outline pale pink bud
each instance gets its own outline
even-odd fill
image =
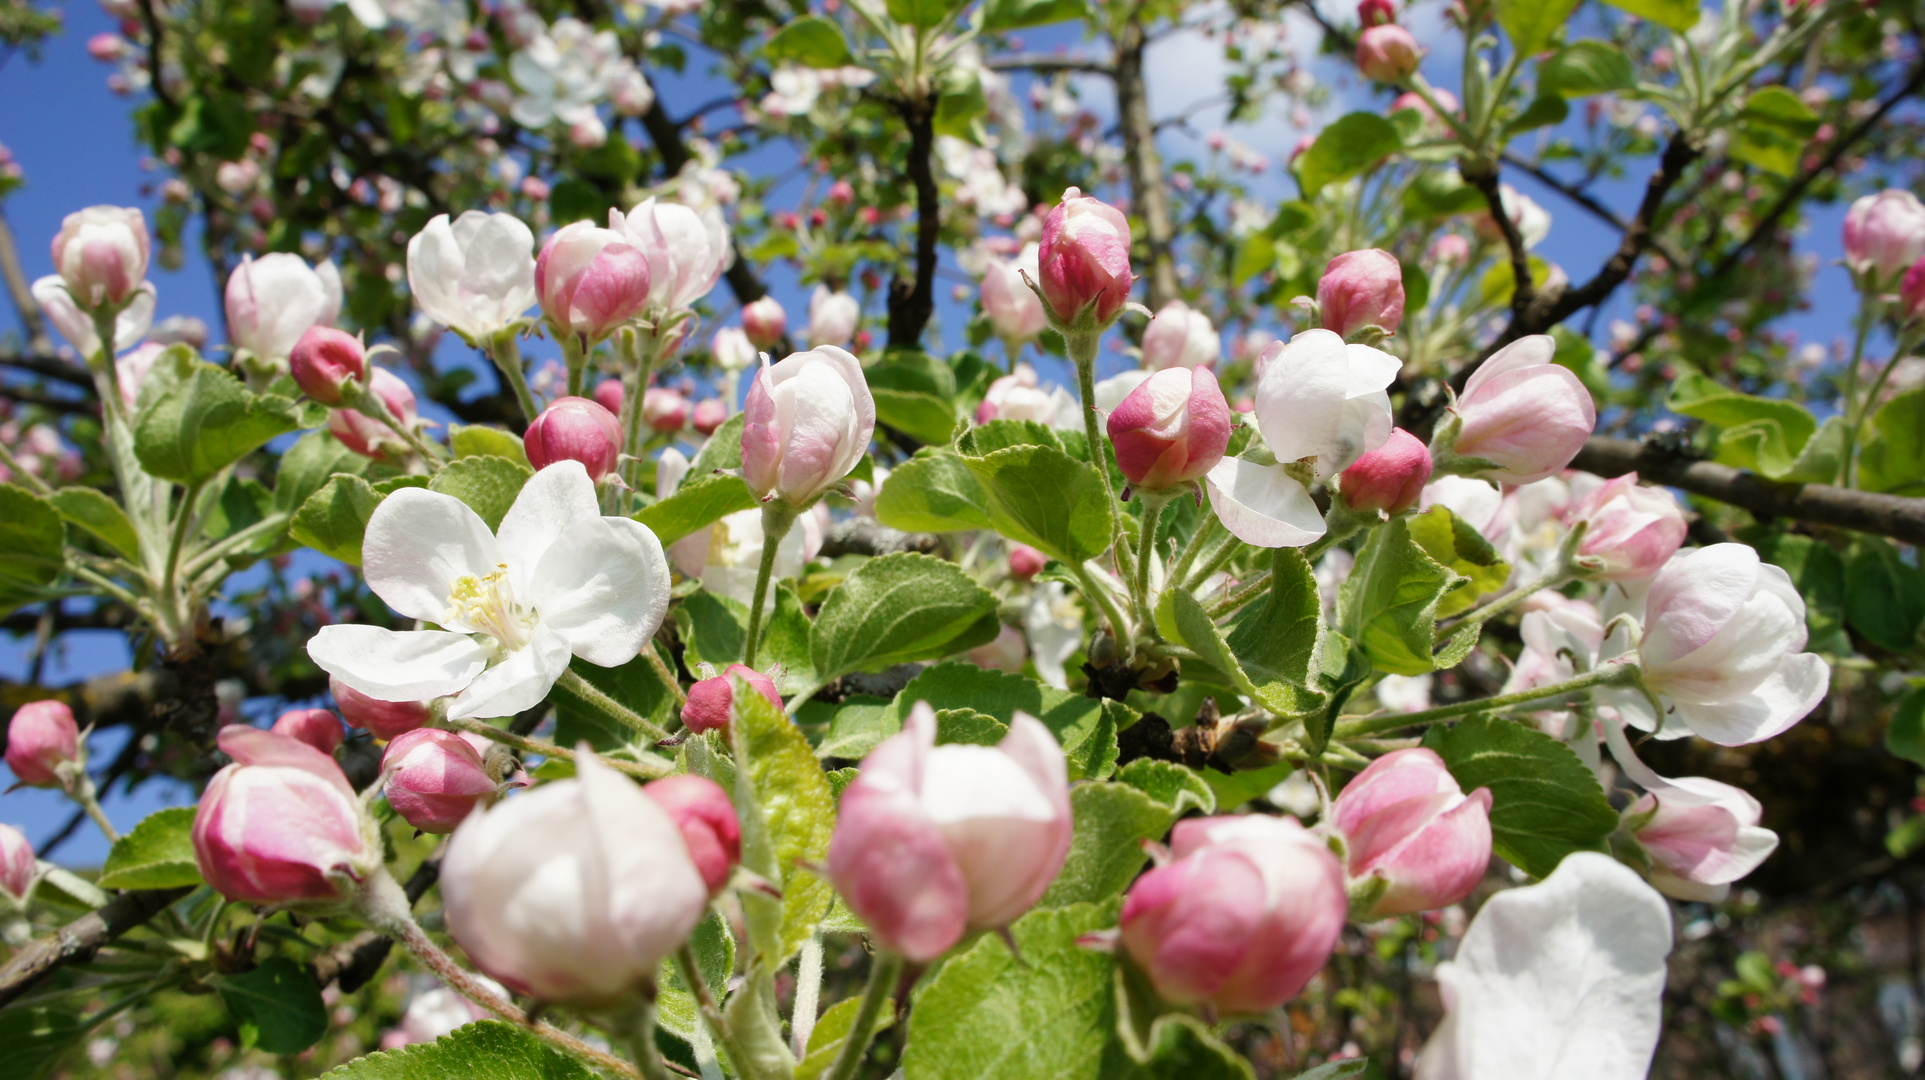
[[[744,306],[741,317],[742,329],[756,349],[765,351],[776,347],[787,331],[786,313],[781,305],[773,296],[765,295]]]
[[[1025,581],[1030,580],[1045,567],[1048,557],[1038,550],[1025,544],[1011,542],[1009,553],[1009,559],[1012,576]]]
[[[1652,884],[1662,892],[1680,899],[1714,903],[1724,900],[1732,883],[1745,877],[1778,847],[1777,834],[1760,826],[1762,807],[1757,800],[1741,789],[1706,778],[1688,777],[1670,780],[1659,789],[1642,795],[1626,812],[1630,819],[1649,816],[1633,835],[1653,862]]]
[[[558,399],[540,414],[523,435],[524,449],[531,465],[538,470],[558,461],[571,460],[579,462],[585,467],[591,480],[599,481],[617,467],[623,439],[617,416],[596,401],[571,396]]]
[[[62,701],[48,699],[26,703],[16,710],[9,724],[5,760],[18,782],[27,786],[44,788],[65,787],[67,782],[59,775],[60,767],[76,762],[80,752],[78,727],[70,707]]]
[[[0,824],[0,888],[16,900],[24,900],[37,874],[37,862],[33,846],[20,831],[9,825]]]
[[[1414,92],[1407,92],[1394,99],[1388,111],[1389,115],[1407,109],[1417,111],[1424,119],[1426,126],[1435,127],[1443,125],[1443,120],[1424,98]],[[1441,88],[1432,88],[1431,96],[1450,114],[1455,115],[1459,112],[1459,103],[1455,95]]]
[[[645,390],[643,402],[643,418],[648,427],[658,432],[669,433],[679,431],[686,426],[689,415],[689,404],[686,398],[676,391],[668,388],[652,387]]]
[[[1267,1013],[1296,995],[1328,960],[1343,928],[1348,907],[1341,867],[1326,847],[1294,819],[1250,815],[1193,819],[1178,823],[1172,835],[1173,862],[1148,871],[1129,890],[1120,919],[1121,943],[1166,1000],[1179,1005],[1208,1005],[1225,1014]]]
[[[1887,189],[1877,194],[1861,197],[1852,204],[1843,226],[1843,243],[1847,265],[1857,274],[1871,273],[1878,283],[1889,282],[1925,255],[1925,205],[1908,190]]]
[[[1345,503],[1354,510],[1381,510],[1391,514],[1399,514],[1416,507],[1433,471],[1433,463],[1428,449],[1423,442],[1404,429],[1395,428],[1384,445],[1365,454],[1340,474],[1340,489]]]
[[[626,216],[611,210],[610,228],[627,236],[629,242],[646,256],[650,273],[649,306],[668,310],[686,308],[709,292],[733,257],[733,247],[719,214],[707,219],[689,206],[650,198],[637,205]]]
[[[1689,526],[1675,498],[1661,488],[1640,486],[1635,471],[1613,479],[1587,493],[1569,513],[1569,521],[1589,523],[1578,550],[1579,562],[1603,580],[1621,582],[1640,580],[1657,573],[1683,544]]]
[[[123,404],[130,413],[136,410],[140,390],[147,380],[157,359],[166,350],[166,345],[149,340],[115,360],[116,382]]]
[[[827,201],[839,207],[846,207],[853,203],[856,194],[852,186],[846,179],[838,179],[831,186],[827,193]]]
[[[1145,329],[1141,346],[1144,366],[1152,370],[1159,370],[1213,365],[1220,358],[1221,344],[1217,330],[1206,315],[1179,300],[1171,300],[1158,311]]]
[[[1491,858],[1490,791],[1482,787],[1466,796],[1437,753],[1422,747],[1394,751],[1372,762],[1345,787],[1332,805],[1329,828],[1344,840],[1350,888],[1372,891],[1371,879],[1381,879],[1385,888],[1368,913],[1373,918],[1438,909],[1462,900],[1482,878]]]
[[[384,701],[373,698],[330,676],[329,689],[337,707],[350,726],[367,730],[378,740],[392,740],[425,724],[429,718],[429,703],[420,701]]]
[[[562,228],[543,246],[536,263],[535,277],[539,304],[551,324],[582,335],[592,342],[606,337],[643,307],[650,295],[651,269],[648,259],[620,233],[581,221]]]
[[[53,263],[77,306],[90,310],[103,304],[119,305],[129,300],[145,280],[150,254],[150,237],[140,209],[101,205],[68,214],[51,245]]]
[[[782,699],[771,677],[738,663],[729,666],[721,675],[699,681],[690,687],[681,715],[682,722],[691,730],[698,733],[725,728],[729,724],[733,701],[731,677],[741,678],[756,690],[778,710],[783,708]]]
[[[705,436],[713,434],[726,420],[728,416],[727,406],[719,399],[709,398],[696,403],[692,411],[690,423],[697,432]]]
[[[117,34],[109,32],[101,32],[89,38],[86,47],[88,54],[97,61],[110,62],[117,60],[129,51],[129,43]]]
[[[1561,471],[1583,446],[1595,427],[1596,411],[1591,395],[1574,373],[1552,362],[1556,342],[1547,335],[1531,335],[1505,346],[1476,369],[1454,407],[1463,425],[1452,450],[1461,457],[1487,460],[1496,467],[1481,474],[1494,481],[1517,484],[1531,483]]]
[[[393,460],[410,454],[411,448],[384,423],[352,409],[336,409],[329,416],[328,427],[338,440],[352,452],[379,460]],[[367,388],[382,400],[403,427],[411,426],[417,418],[415,397],[406,383],[384,368],[372,367]]]
[[[1388,334],[1397,331],[1404,316],[1406,298],[1402,280],[1402,268],[1396,257],[1380,249],[1364,249],[1339,255],[1328,263],[1318,286],[1317,297],[1323,327],[1347,339],[1366,327],[1375,325]]]
[[[1033,282],[1039,277],[1039,247],[1029,243],[1013,261],[991,260],[985,271],[980,290],[980,303],[996,336],[1006,341],[1019,343],[1033,340],[1047,327],[1047,318],[1040,298],[1022,278],[1025,271]]]
[[[617,417],[621,414],[625,399],[625,389],[620,379],[604,379],[596,385],[594,392],[594,400]]]
[[[847,475],[870,447],[877,412],[860,363],[851,353],[834,346],[821,346],[807,352],[796,353],[774,365],[766,365],[757,373],[745,403],[746,419],[742,437],[744,476],[753,492],[765,501],[778,495],[797,506],[806,505]]]
[[[1902,281],[1900,296],[1900,307],[1907,318],[1916,319],[1925,314],[1925,257],[1921,257],[1906,271]]]
[[[730,372],[739,372],[756,364],[759,356],[747,333],[742,328],[724,327],[717,330],[711,340],[711,350],[719,366]]]
[[[445,730],[423,727],[404,733],[388,744],[382,759],[382,771],[389,776],[384,791],[391,806],[406,822],[424,833],[450,834],[476,808],[490,804],[501,787],[487,772],[482,751],[461,735]]]
[[[309,328],[293,348],[290,358],[290,370],[295,383],[308,397],[324,405],[337,406],[343,403],[343,388],[349,383],[369,378],[364,346],[357,337],[333,328],[318,325]]]
[[[1030,653],[1024,632],[1013,626],[1003,623],[995,640],[969,651],[965,655],[969,661],[985,669],[1021,673]]]
[[[345,735],[341,722],[331,710],[317,708],[292,710],[284,713],[272,724],[271,732],[297,739],[327,755],[332,755],[344,740]]]
[[[1369,27],[1359,35],[1355,59],[1356,65],[1365,77],[1377,82],[1389,84],[1402,84],[1417,70],[1421,52],[1415,37],[1407,30],[1393,23]]]
[[[681,832],[695,866],[701,874],[711,896],[721,891],[728,883],[735,867],[740,861],[740,823],[734,807],[726,791],[713,781],[699,776],[682,774],[644,784],[642,791],[666,811]]]
[[[1466,238],[1456,233],[1445,233],[1431,243],[1427,253],[1429,258],[1434,265],[1462,265],[1470,256],[1470,244]]]
[[[1153,375],[1128,396],[1109,416],[1107,428],[1121,471],[1135,488],[1156,492],[1200,479],[1222,460],[1229,439],[1231,424],[1230,410],[1212,370],[1201,366],[1193,368],[1169,368]]]
[[[235,761],[215,774],[201,797],[191,832],[198,865],[206,881],[230,900],[261,904],[343,900],[382,863],[382,848],[371,820],[335,760],[296,738],[239,725],[223,727],[217,738],[219,748]]]
[[[860,321],[860,306],[853,296],[843,291],[832,291],[820,284],[812,293],[809,306],[810,317],[806,336],[812,348],[825,345],[846,346],[854,337]]]
[[[1360,0],[1358,7],[1359,24],[1364,28],[1396,22],[1396,13],[1394,0]]]
[[[1134,280],[1130,262],[1131,233],[1125,215],[1115,208],[1071,186],[1045,220],[1039,249],[1040,291],[1057,323],[1086,333],[1106,328],[1122,311]]]
[[[967,932],[1003,928],[1029,910],[1057,876],[1068,853],[1072,829],[1065,758],[1052,733],[1033,717],[1019,711],[999,746],[935,745],[936,716],[927,703],[917,702],[900,733],[879,744],[863,762],[857,778],[844,793],[829,853],[828,875],[852,912],[864,921],[881,944],[915,962],[928,962],[948,950]]]

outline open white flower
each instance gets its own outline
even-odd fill
[[[669,599],[669,572],[661,545],[650,529],[631,519],[601,516],[593,483],[579,462],[563,461],[546,467],[529,480],[494,534],[470,507],[449,495],[404,487],[387,498],[371,517],[363,543],[364,572],[370,588],[399,613],[446,629],[401,631],[355,624],[324,627],[309,643],[308,652],[318,665],[353,689],[381,701],[412,701],[454,695],[447,712],[452,718],[508,716],[540,703],[575,656],[608,668],[633,660],[659,627]]]
[[[409,241],[407,256],[407,277],[417,305],[431,319],[477,342],[511,324],[537,302],[533,234],[524,222],[506,212],[493,214],[470,210],[451,222],[446,214],[437,216]]]

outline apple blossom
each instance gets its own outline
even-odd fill
[[[1383,24],[1394,23],[1396,14],[1394,0],[1360,0],[1358,7],[1359,24],[1365,28]]]
[[[16,903],[25,900],[37,876],[38,866],[33,846],[19,830],[0,822],[0,889]]]
[[[1172,300],[1164,305],[1153,317],[1143,333],[1142,356],[1144,366],[1154,371],[1178,367],[1185,368],[1213,365],[1220,359],[1221,345],[1217,330],[1206,315],[1179,300]]]
[[[612,378],[599,381],[593,392],[593,399],[611,414],[619,417],[625,402],[625,390],[620,379]]]
[[[89,312],[104,305],[114,307],[130,302],[146,281],[151,242],[144,217],[140,209],[100,205],[67,214],[51,245],[52,261],[59,276],[77,307]]]
[[[1780,840],[1775,832],[1759,826],[1763,808],[1756,798],[1736,787],[1703,777],[1664,778],[1638,760],[1621,724],[1608,719],[1600,721],[1613,755],[1627,777],[1646,790],[1624,812],[1625,823],[1650,862],[1651,884],[1662,893],[1683,900],[1718,904],[1728,896],[1731,884],[1745,877],[1775,851]]]
[[[434,217],[407,245],[407,278],[417,306],[431,319],[478,343],[510,326],[538,301],[533,234],[521,220],[507,213],[486,213],[470,210],[451,222],[445,214]]]
[[[1570,523],[1585,522],[1586,530],[1577,550],[1578,563],[1601,580],[1617,582],[1639,580],[1657,573],[1684,543],[1688,526],[1677,500],[1664,489],[1639,485],[1635,471],[1612,479],[1579,499],[1568,512]]]
[[[1028,545],[1012,542],[1009,546],[1009,561],[1011,574],[1019,579],[1027,581],[1041,571],[1047,563],[1048,557],[1038,550]]]
[[[985,269],[980,289],[980,303],[995,335],[1013,347],[1036,338],[1048,324],[1041,300],[1023,279],[1024,272],[1032,282],[1039,276],[1039,246],[1032,243],[1025,246],[1014,260],[1007,261],[991,259]]]
[[[689,424],[700,434],[704,436],[711,435],[725,423],[729,414],[727,407],[720,399],[708,398],[696,403],[690,413]]]
[[[673,817],[634,783],[587,754],[579,756],[576,778],[546,783],[467,818],[453,833],[442,865],[441,886],[449,930],[478,968],[512,989],[542,1001],[590,1007],[609,1004],[652,982],[664,960],[687,939],[707,909],[708,888]]]
[[[1155,373],[1108,415],[1107,431],[1122,473],[1134,487],[1151,493],[1188,485],[1203,477],[1222,460],[1231,432],[1231,414],[1213,372],[1207,367],[1172,367]]]
[[[538,300],[549,324],[561,332],[573,332],[591,344],[608,336],[640,311],[650,297],[651,267],[641,251],[626,240],[625,234],[596,226],[591,222],[581,221],[565,226],[553,235],[542,248],[536,262],[535,279]]]
[[[1373,325],[1388,334],[1395,334],[1404,317],[1406,297],[1402,281],[1402,267],[1396,257],[1380,249],[1364,249],[1340,254],[1328,263],[1318,285],[1317,300],[1323,327],[1347,339]]]
[[[696,210],[688,206],[651,197],[639,203],[625,215],[617,211],[610,211],[610,230],[627,235],[629,242],[646,257],[649,273],[647,307],[664,311],[684,310],[709,293],[733,259],[733,248],[725,231],[713,231]]]
[[[342,716],[350,726],[368,730],[376,739],[392,740],[427,723],[430,716],[429,703],[424,701],[390,701],[377,699],[362,693],[336,677],[329,676],[329,690]]]
[[[992,381],[977,409],[975,419],[979,424],[998,419],[1035,422],[1058,428],[1081,428],[1079,410],[1075,400],[1061,387],[1042,388],[1037,372],[1030,364],[1019,362],[1012,373],[1001,376]]]
[[[865,758],[855,781],[843,792],[826,873],[852,912],[864,921],[882,945],[916,963],[934,960],[969,932],[1006,927],[1035,904],[1058,874],[1068,853],[1072,829],[1065,756],[1053,735],[1037,719],[1018,711],[999,746],[935,745],[936,717],[927,703],[917,702],[899,733],[883,741]]]
[[[324,405],[339,406],[346,400],[345,389],[349,382],[359,383],[370,378],[365,349],[357,337],[326,326],[315,325],[307,329],[293,346],[289,355],[290,372],[296,384],[309,398]]]
[[[1152,376],[1153,372],[1142,368],[1132,368],[1095,384],[1095,405],[1099,416],[1105,416],[1116,409],[1126,398]],[[1075,404],[1072,398],[1070,404],[1073,409]],[[1023,365],[1019,365],[1018,374],[1022,369]]]
[[[743,306],[741,316],[742,332],[754,347],[749,360],[740,366],[745,367],[754,360],[754,351],[766,351],[776,347],[787,332],[787,319],[785,310],[774,297],[767,294]]]
[[[167,346],[150,339],[115,359],[115,377],[120,399],[126,410],[131,413],[136,411],[141,388],[146,384],[155,363],[165,351]]]
[[[681,719],[690,730],[698,733],[725,728],[730,722],[733,699],[732,678],[739,678],[755,689],[772,705],[780,711],[784,705],[772,677],[738,663],[732,664],[720,675],[699,680],[688,689],[686,702],[681,711]]]
[[[1490,790],[1482,787],[1466,795],[1437,753],[1421,747],[1395,750],[1375,760],[1345,786],[1332,805],[1327,829],[1342,839],[1351,893],[1362,902],[1365,919],[1438,909],[1463,900],[1483,877],[1491,858]]]
[[[1355,62],[1361,74],[1374,81],[1394,85],[1404,83],[1417,70],[1422,50],[1414,36],[1407,30],[1393,23],[1368,26],[1358,37],[1355,58]]]
[[[425,726],[408,732],[389,742],[382,759],[386,798],[395,811],[414,828],[430,834],[449,834],[474,810],[491,804],[502,788],[485,761],[491,745],[480,738]]]
[[[1893,188],[1857,199],[1848,211],[1843,228],[1843,244],[1846,262],[1855,274],[1870,276],[1876,287],[1883,288],[1925,255],[1925,205],[1911,191]]]
[[[1549,335],[1530,335],[1499,349],[1474,371],[1452,409],[1462,423],[1449,451],[1480,475],[1496,482],[1525,484],[1548,477],[1565,468],[1592,433],[1597,419],[1592,396],[1573,372],[1552,362],[1557,346]]]
[[[334,409],[329,415],[328,428],[341,443],[354,453],[380,460],[396,460],[404,458],[413,452],[404,439],[381,421],[356,410]],[[367,391],[382,403],[403,428],[412,427],[417,420],[416,399],[407,384],[385,368],[372,367],[369,374]]]
[[[327,755],[332,755],[346,737],[341,722],[331,710],[313,708],[287,711],[277,718],[271,728],[274,733],[295,738]]]
[[[648,427],[657,432],[670,433],[682,430],[687,424],[690,412],[688,400],[675,390],[661,387],[652,387],[645,390],[643,400],[643,418]]]
[[[84,357],[91,360],[98,356],[101,346],[95,323],[75,302],[59,276],[49,275],[35,280],[30,288],[32,295],[54,327]],[[152,325],[158,296],[150,282],[144,284],[115,317],[114,352],[122,352],[139,344]]]
[[[447,629],[399,631],[361,624],[326,625],[308,642],[308,654],[329,674],[376,700],[409,702],[449,695],[448,717],[507,717],[542,702],[574,657],[609,668],[634,659],[656,631],[667,608],[669,576],[661,545],[651,530],[632,519],[600,515],[593,482],[579,462],[564,460],[545,467],[526,483],[495,534],[469,506],[451,496],[421,488],[402,488],[387,497],[369,519],[363,545],[363,570],[370,589],[399,613]]]
[[[1131,233],[1126,217],[1114,207],[1071,187],[1045,220],[1039,248],[1039,291],[1055,325],[1085,335],[1107,327],[1122,311],[1134,280],[1130,262]]]
[[[1416,507],[1432,473],[1433,465],[1428,448],[1415,436],[1401,428],[1395,428],[1384,444],[1360,457],[1340,474],[1340,489],[1345,504],[1354,510],[1372,511],[1380,510],[1390,514],[1402,513]]]
[[[718,365],[725,371],[733,373],[745,370],[755,364],[758,358],[757,350],[743,329],[732,327],[724,327],[716,331],[711,340],[711,350]]]
[[[246,255],[226,280],[224,306],[230,340],[235,349],[264,364],[277,365],[287,361],[299,341],[329,313],[331,299],[322,275],[296,254],[274,253],[255,258]]]
[[[797,507],[808,505],[830,487],[844,478],[868,450],[876,422],[875,405],[859,361],[842,348],[827,345],[793,355],[774,365],[765,364],[757,374],[745,402],[746,421],[742,436],[744,476],[753,492],[765,502],[778,495]]]
[[[1178,1005],[1206,1004],[1226,1014],[1268,1013],[1296,995],[1329,959],[1343,928],[1347,909],[1342,868],[1323,843],[1294,819],[1256,815],[1200,818],[1178,822],[1172,835],[1171,861],[1144,874],[1129,890],[1120,918],[1120,943],[1164,998]]]
[[[19,783],[32,787],[51,788],[68,786],[70,780],[62,775],[80,760],[80,735],[72,710],[66,703],[51,698],[24,703],[14,713],[8,725],[5,761]]]
[[[570,396],[557,399],[530,424],[523,437],[524,449],[531,465],[538,470],[559,461],[572,460],[582,464],[592,481],[598,482],[616,469],[622,445],[620,422],[614,414],[594,400]]]
[[[853,296],[843,291],[830,291],[826,285],[818,285],[811,296],[809,304],[809,320],[806,335],[810,347],[831,346],[846,346],[854,336],[860,321],[860,306]]]
[[[711,896],[721,891],[728,883],[741,858],[741,831],[738,816],[727,792],[711,779],[683,773],[644,784],[642,791],[666,812],[676,825],[687,845],[690,857],[703,879]]]

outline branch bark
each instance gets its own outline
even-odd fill
[[[1147,295],[1149,308],[1156,310],[1177,297],[1178,287],[1173,258],[1174,229],[1167,198],[1167,188],[1155,142],[1155,125],[1151,114],[1144,77],[1144,56],[1147,40],[1140,18],[1133,17],[1125,23],[1117,42],[1113,71],[1119,118],[1131,188],[1133,208],[1143,216],[1149,253]]]
[[[0,213],[0,274],[17,309],[26,332],[29,353],[40,355],[51,355],[54,345],[48,334],[45,319],[37,302],[33,297],[19,254],[17,242],[5,215]],[[85,385],[92,385],[89,378]]]
[[[888,297],[888,348],[918,348],[923,331],[934,312],[934,280],[937,268],[941,218],[939,191],[933,170],[935,103],[927,98],[900,102],[898,107],[911,137],[907,170],[915,188],[918,211],[914,279],[906,283],[899,271],[892,280]]]
[[[37,940],[19,951],[0,970],[0,1008],[9,1004],[61,966],[91,958],[99,949],[152,918],[192,890],[183,887],[163,890],[139,890],[121,893],[101,908],[75,920],[48,937]]]

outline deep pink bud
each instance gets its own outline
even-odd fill
[[[1373,81],[1389,84],[1401,84],[1417,70],[1421,53],[1415,37],[1407,30],[1395,24],[1383,24],[1365,29],[1358,37],[1355,61],[1362,74]]]
[[[331,756],[344,740],[345,734],[341,722],[331,710],[314,708],[293,710],[283,713],[272,726],[271,732],[297,739]]]
[[[1424,747],[1393,751],[1374,761],[1345,787],[1332,805],[1328,828],[1344,840],[1351,889],[1368,898],[1376,891],[1373,879],[1382,879],[1383,889],[1367,912],[1370,918],[1432,910],[1461,901],[1481,881],[1490,861],[1492,845],[1489,812],[1492,800],[1489,790],[1481,787],[1467,797],[1438,754]]]
[[[1133,279],[1130,261],[1131,234],[1126,217],[1115,208],[1071,186],[1045,220],[1039,251],[1040,291],[1056,322],[1080,331],[1093,332],[1111,324],[1127,302]]]
[[[1434,468],[1428,447],[1405,429],[1395,428],[1383,446],[1366,454],[1341,473],[1340,488],[1345,503],[1354,510],[1382,510],[1392,515],[1415,508]]]
[[[365,380],[368,376],[365,349],[357,337],[333,328],[317,325],[307,330],[293,348],[290,358],[290,369],[294,381],[307,396],[324,405],[337,406],[343,403],[343,388],[348,382]]]
[[[336,409],[329,416],[328,427],[338,440],[352,452],[378,460],[394,460],[407,457],[413,451],[384,423],[352,409]],[[384,368],[370,368],[368,390],[382,400],[403,427],[411,426],[417,418],[416,399],[407,384]]]
[[[220,731],[217,744],[235,761],[215,774],[200,799],[191,832],[198,865],[208,883],[231,900],[261,904],[343,900],[382,863],[382,848],[375,827],[335,760],[298,739],[241,725],[229,725]]]
[[[744,306],[741,316],[743,330],[756,349],[765,351],[776,347],[787,331],[786,313],[781,304],[771,296],[765,295]]]
[[[425,726],[405,733],[388,743],[381,766],[389,778],[384,790],[389,803],[404,820],[424,833],[449,834],[476,808],[491,803],[501,787],[487,772],[482,751],[461,734]]]
[[[1843,229],[1843,244],[1847,264],[1856,274],[1872,274],[1878,284],[1888,283],[1925,255],[1925,205],[1908,190],[1888,189],[1879,193],[1862,197],[1854,202],[1848,212]]]
[[[24,900],[36,876],[37,862],[33,847],[24,835],[12,826],[0,824],[0,888],[16,900]]]
[[[523,435],[524,448],[531,465],[538,470],[558,461],[571,460],[579,462],[585,467],[591,480],[599,481],[617,467],[622,444],[622,432],[617,417],[596,401],[572,396],[558,399],[540,414]]]
[[[1393,23],[1397,20],[1394,0],[1360,0],[1358,11],[1360,25],[1366,29],[1374,26]]]
[[[643,418],[648,427],[658,432],[669,433],[680,431],[686,426],[689,416],[689,404],[686,398],[675,390],[659,387],[652,387],[645,390],[643,402]]]
[[[1025,581],[1030,580],[1045,567],[1049,558],[1038,550],[1025,544],[1011,542],[1009,553],[1009,560],[1012,576]]]
[[[727,406],[719,399],[709,398],[696,403],[691,414],[691,424],[697,432],[705,436],[710,435],[726,421],[728,414]]]
[[[681,719],[690,730],[698,733],[725,728],[730,720],[733,697],[730,676],[739,677],[750,684],[777,709],[784,707],[780,695],[771,677],[738,663],[730,665],[721,675],[698,681],[689,689],[686,702],[681,713]]]
[[[577,222],[560,229],[543,247],[536,262],[536,288],[543,313],[553,325],[579,333],[591,341],[602,339],[641,309],[649,298],[651,279],[649,261],[642,251],[628,243],[623,234],[585,222]]]
[[[1406,297],[1402,281],[1402,268],[1396,257],[1380,249],[1364,249],[1339,255],[1328,263],[1318,286],[1317,299],[1324,327],[1347,339],[1367,326],[1375,325],[1387,333],[1395,333],[1404,317]]]
[[[1567,519],[1574,525],[1581,520],[1589,524],[1577,551],[1580,564],[1605,581],[1624,582],[1645,579],[1657,573],[1682,546],[1689,526],[1675,498],[1661,488],[1640,486],[1635,471],[1618,477],[1587,493],[1571,510]]]
[[[827,201],[836,206],[845,208],[853,203],[855,195],[852,185],[846,180],[840,179],[833,183],[827,193]]]
[[[69,706],[57,700],[39,700],[22,705],[15,711],[8,728],[8,739],[5,760],[19,782],[27,786],[49,788],[67,786],[58,771],[60,766],[75,762],[79,754],[79,736],[77,724]]]
[[[595,401],[617,417],[621,414],[625,398],[625,391],[621,380],[612,378],[603,380],[596,385],[593,395]]]
[[[394,739],[425,724],[429,717],[428,703],[419,701],[388,702],[376,699],[356,690],[334,677],[329,678],[329,688],[338,709],[349,725],[369,731],[375,738],[386,741]]]
[[[1157,372],[1130,393],[1110,415],[1107,428],[1121,470],[1133,486],[1144,491],[1159,491],[1202,478],[1222,459],[1230,436],[1231,413],[1213,372],[1205,366],[1190,368],[1172,368]]]
[[[1556,343],[1548,335],[1532,335],[1505,346],[1476,369],[1454,407],[1463,424],[1452,449],[1459,457],[1489,460],[1496,468],[1481,473],[1486,479],[1523,485],[1561,472],[1583,446],[1595,427],[1596,413],[1592,396],[1572,371],[1552,363]]]
[[[1296,995],[1328,960],[1343,929],[1347,908],[1342,869],[1322,842],[1293,819],[1250,815],[1183,820],[1172,836],[1175,861],[1144,874],[1129,891],[1120,919],[1121,943],[1166,1000],[1182,1005],[1207,1004],[1226,1014],[1267,1013]]]
[[[713,897],[728,884],[734,868],[740,861],[740,824],[734,807],[726,791],[713,781],[685,773],[644,784],[642,791],[665,810],[681,832],[696,866]]]
[[[1925,257],[1921,257],[1906,271],[1902,281],[1900,296],[1900,307],[1907,318],[1916,319],[1925,314]]]

